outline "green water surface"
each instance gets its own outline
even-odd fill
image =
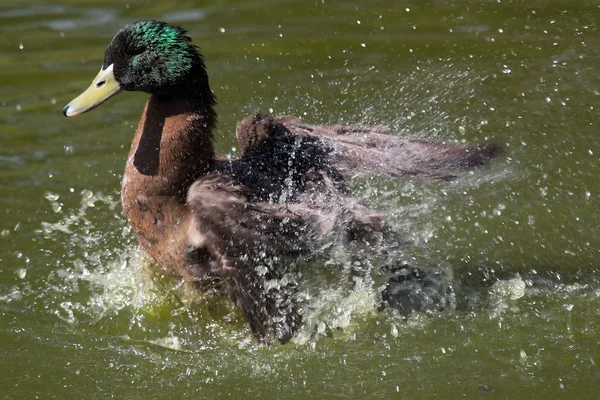
[[[0,2],[0,375],[0,397],[17,399],[124,398],[406,398],[596,399],[600,388],[600,288],[598,280],[600,249],[600,146],[598,124],[600,105],[600,2],[573,0],[335,1],[326,0],[184,1],[4,1]],[[234,123],[254,111],[295,114],[313,123],[344,122],[391,126],[414,137],[434,140],[475,142],[493,139],[505,144],[506,152],[490,166],[463,174],[455,181],[354,182],[358,195],[384,212],[421,257],[449,264],[467,293],[456,310],[417,314],[406,319],[375,311],[376,287],[357,287],[346,293],[332,288],[313,294],[312,304],[320,310],[292,344],[272,348],[256,347],[243,323],[226,302],[208,305],[177,288],[177,282],[152,278],[121,213],[118,190],[125,159],[146,95],[125,92],[91,113],[67,121],[60,110],[88,85],[102,63],[104,49],[119,27],[139,19],[161,19],[184,26],[205,54],[212,87],[218,99],[217,150],[235,155]]]

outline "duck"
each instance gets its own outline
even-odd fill
[[[63,115],[73,117],[90,111],[121,92],[140,91],[149,95],[133,137],[122,180],[121,197],[124,213],[144,250],[165,270],[173,272],[200,291],[229,297],[244,317],[257,342],[268,345],[288,342],[302,323],[302,314],[295,297],[294,261],[309,258],[318,242],[333,237],[351,241],[396,236],[383,214],[368,207],[350,191],[349,178],[364,175],[381,175],[397,179],[421,177],[436,179],[453,179],[460,170],[487,164],[499,150],[498,145],[447,144],[407,138],[383,128],[358,125],[311,125],[294,116],[258,114],[247,117],[237,124],[235,133],[239,146],[239,157],[232,159],[215,155],[213,133],[217,121],[215,96],[210,88],[204,57],[183,28],[154,20],[143,20],[125,26],[117,32],[106,49],[101,69],[88,88],[63,108]]]

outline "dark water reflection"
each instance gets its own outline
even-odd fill
[[[0,6],[0,279],[0,388],[11,398],[132,397],[241,397],[447,398],[487,396],[486,389],[507,398],[593,398],[600,387],[598,337],[600,294],[597,276],[600,247],[598,187],[600,168],[597,126],[600,92],[600,37],[597,24],[600,7],[595,1],[371,1],[149,2],[3,2]],[[467,291],[458,311],[402,319],[374,313],[373,286],[344,292],[333,288],[320,294],[321,314],[314,316],[315,327],[301,333],[298,344],[275,348],[256,348],[228,303],[205,304],[174,287],[177,283],[150,275],[121,216],[118,190],[124,159],[146,96],[126,93],[86,116],[67,121],[61,114],[61,107],[88,85],[100,65],[105,46],[121,25],[142,18],[162,19],[184,25],[206,56],[213,89],[219,100],[218,150],[233,153],[235,121],[257,110],[301,115],[308,121],[384,124],[418,137],[451,141],[480,141],[493,137],[507,144],[507,152],[497,163],[449,182],[354,182],[361,196],[385,211],[412,242],[418,256],[449,263]]]

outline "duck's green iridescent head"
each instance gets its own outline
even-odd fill
[[[66,106],[63,112],[65,116],[74,116],[92,109],[123,90],[136,91],[166,95],[179,90],[191,90],[190,85],[196,85],[196,91],[210,91],[203,60],[196,46],[190,44],[191,40],[183,29],[161,22],[149,20],[136,22],[123,28],[116,34],[107,48],[101,70],[88,89]]]

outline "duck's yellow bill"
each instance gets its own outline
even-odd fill
[[[93,109],[112,97],[121,92],[122,89],[120,85],[116,80],[113,73],[113,63],[105,69],[101,69],[97,76],[93,80],[89,88],[87,89],[80,95],[69,103],[63,110],[63,114],[68,117],[75,116],[84,113]]]

